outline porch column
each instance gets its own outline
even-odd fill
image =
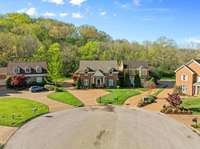
[[[197,97],[198,93],[198,86],[196,84],[195,89],[195,94]]]

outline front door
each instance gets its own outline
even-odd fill
[[[103,78],[102,77],[98,77],[97,79],[96,77],[96,87],[98,88],[103,87]]]
[[[101,85],[101,80],[99,79],[97,79],[97,87],[100,87]]]

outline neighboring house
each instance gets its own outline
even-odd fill
[[[81,86],[87,88],[96,88],[111,87],[115,87],[117,86],[118,78],[118,74],[119,74],[117,61],[80,61],[80,64],[78,69],[74,74],[74,76],[77,76],[81,81]]]
[[[180,88],[183,94],[192,96],[200,94],[200,60],[194,60],[194,59],[189,62],[185,64],[180,67],[175,71],[176,73],[176,86]]]
[[[123,73],[123,77],[125,78],[126,73],[129,77],[132,85],[134,86],[134,78],[136,73],[139,73],[140,79],[141,77],[141,82],[144,83],[144,81],[148,79],[149,77],[150,68],[147,62],[139,60],[134,60],[130,61],[123,61],[120,66],[121,73],[122,71]]]
[[[6,90],[6,83],[5,79],[6,81],[7,71],[7,67],[4,67],[0,68],[0,91],[2,91]]]
[[[7,75],[9,76],[24,75],[28,78],[26,80],[28,84],[37,83],[42,83],[47,75],[47,66],[46,62],[9,62],[7,68]]]

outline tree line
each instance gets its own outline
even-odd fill
[[[53,69],[53,65],[57,65],[63,76],[67,76],[74,72],[77,68],[80,60],[118,60],[119,62],[123,60],[133,60],[137,59],[146,61],[157,70],[156,71],[162,75],[173,75],[174,71],[177,67],[193,58],[198,58],[199,54],[199,50],[195,49],[183,49],[179,48],[174,40],[163,37],[158,38],[156,41],[146,41],[142,43],[134,42],[130,42],[127,40],[113,40],[111,36],[106,33],[95,28],[94,26],[84,25],[78,27],[72,24],[50,19],[38,18],[32,18],[25,14],[14,13],[11,13],[0,16],[0,67],[6,66],[9,61],[42,61],[44,60],[51,64]],[[59,59],[59,63],[52,63],[58,61]],[[57,70],[51,70],[53,72]]]

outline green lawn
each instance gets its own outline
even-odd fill
[[[97,99],[97,102],[103,104],[109,104],[120,105],[124,104],[124,103],[128,98],[139,94],[143,91],[146,91],[143,89],[108,89],[110,90],[106,90],[110,92],[110,94],[103,96]]]
[[[24,123],[33,118],[45,113],[48,113],[49,110],[47,106],[37,102],[26,99],[18,98],[12,98],[8,97],[6,98],[0,98],[0,125],[14,127],[23,125]]]
[[[194,114],[200,114],[200,98],[186,98],[188,99],[184,99],[182,105],[184,108],[190,109],[193,113]]]
[[[83,105],[83,104],[80,100],[75,97],[70,93],[67,91],[63,91],[65,92],[55,92],[48,95],[48,98],[61,102],[71,105],[78,107],[84,106]]]

